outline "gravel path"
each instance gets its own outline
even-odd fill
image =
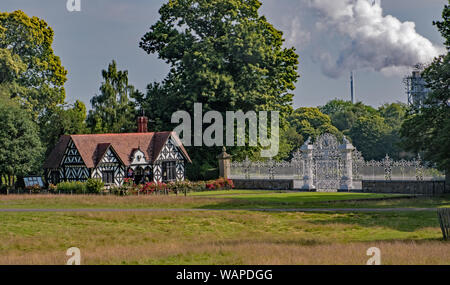
[[[274,212],[414,212],[429,211],[427,212],[437,211],[437,208],[309,208],[287,209],[260,209],[256,208],[250,209],[184,209],[170,208],[136,209],[91,209],[85,208],[87,209],[0,209],[0,212],[195,212],[218,211],[251,211]]]

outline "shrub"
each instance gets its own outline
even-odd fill
[[[134,183],[133,179],[131,178],[124,178],[124,182],[123,185],[127,187],[130,187],[135,186]]]
[[[146,194],[150,194],[154,193],[154,192],[157,188],[157,187],[156,183],[152,182],[148,182],[142,185],[139,185],[138,190],[139,193]]]
[[[212,180],[206,182],[206,189],[209,190],[229,190],[234,188],[234,184],[232,180],[231,179],[219,178],[220,179]]]
[[[226,179],[225,183],[225,187],[228,189],[234,189],[235,187],[233,181],[230,179]]]
[[[133,192],[129,187],[125,186],[115,186],[115,185],[110,187],[110,193],[111,193],[118,196],[129,196]]]
[[[196,192],[201,192],[207,190],[206,183],[205,181],[199,181],[194,183],[193,191]]]
[[[86,192],[86,184],[81,182],[77,182],[79,181],[75,182],[62,182],[57,185],[57,189],[62,193],[69,194],[82,194]]]
[[[49,192],[52,193],[57,193],[58,191],[58,190],[57,186],[53,184],[49,184],[48,189]]]
[[[42,189],[41,188],[38,184],[37,184],[30,186],[26,187],[26,190],[30,191],[32,193],[36,193],[34,194],[40,193]]]
[[[102,180],[98,179],[88,179],[85,186],[88,193],[90,193],[97,194],[101,192],[104,186],[104,184]]]

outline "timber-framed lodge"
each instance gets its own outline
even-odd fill
[[[57,184],[62,181],[85,181],[90,178],[100,179],[107,185],[122,185],[125,178],[132,178],[135,183],[180,181],[185,179],[185,165],[192,162],[177,134],[173,132],[147,132],[148,119],[144,117],[138,117],[138,133],[76,135],[65,135],[61,137],[44,164],[45,177],[48,183]]]

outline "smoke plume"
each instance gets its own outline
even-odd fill
[[[344,39],[344,46],[332,53],[328,51],[320,54],[319,59],[322,65],[323,72],[328,76],[336,78],[353,70],[366,68],[382,72],[386,74],[402,74],[408,69],[418,63],[427,63],[440,54],[442,49],[434,45],[427,39],[417,33],[413,22],[403,22],[391,15],[383,15],[383,11],[379,0],[309,0],[310,7],[317,11],[319,16],[316,26],[318,30],[332,32]]]

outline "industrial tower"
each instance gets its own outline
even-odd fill
[[[419,64],[415,66],[415,67],[411,75],[405,77],[404,82],[406,86],[407,98],[408,105],[412,106],[416,106],[418,107],[423,105],[425,100],[427,96],[430,91],[430,89],[426,87],[426,83],[421,74],[423,72],[424,66]]]

